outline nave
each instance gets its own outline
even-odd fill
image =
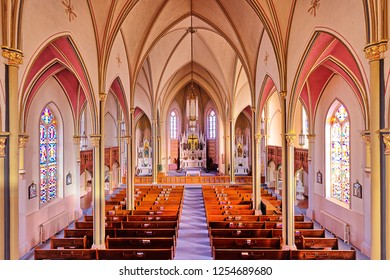
[[[224,259],[273,259],[268,255],[265,257],[256,257],[256,251],[265,252],[270,251],[267,244],[264,248],[259,244],[265,239],[247,235],[245,232],[259,232],[267,230],[280,230],[273,227],[267,226],[254,230],[254,228],[246,229],[243,226],[249,226],[251,222],[246,220],[247,215],[251,210],[243,210],[249,204],[235,204],[233,197],[227,198],[229,193],[234,189],[241,190],[237,193],[248,197],[250,202],[251,194],[245,194],[245,186],[239,186],[221,185],[217,186],[185,185],[183,195],[182,205],[178,222],[177,236],[175,238],[172,259],[177,260],[206,260],[217,259],[212,245],[219,246],[213,238],[224,241],[234,238],[233,250],[227,249],[231,251],[237,250],[240,251],[241,257],[233,256],[228,257]],[[314,222],[304,215],[305,209],[298,206],[306,206],[304,201],[294,208],[297,216],[303,216],[302,222],[307,223],[313,222],[313,230],[324,230],[324,234],[323,239],[334,239],[334,235],[328,231],[323,229],[318,223]],[[217,208],[206,202],[209,195],[210,191],[220,193],[215,197],[219,204],[218,209],[224,209],[220,217],[214,215],[216,211],[212,210]],[[93,212],[90,206],[90,196],[85,196],[82,205],[89,208],[83,208],[83,217],[78,220],[82,222],[90,218]],[[21,260],[34,260],[34,249],[50,249],[51,245],[51,240],[47,241],[39,245],[21,258]],[[227,221],[228,227],[223,229],[212,229],[212,222],[210,217]],[[337,237],[337,250],[343,251],[349,250],[353,247]],[[123,192],[124,188],[117,188],[113,193],[106,196],[106,201],[111,201],[112,198]],[[264,197],[267,197],[266,192],[277,200],[282,199],[271,188],[264,191]],[[358,250],[354,248],[356,260],[367,260],[368,258]],[[333,248],[321,248],[313,246],[310,250],[317,252],[319,250],[326,253]],[[65,230],[62,230],[50,239],[64,239]],[[74,221],[66,229],[76,229],[78,221]],[[161,185],[156,188],[163,190],[164,196],[167,195],[166,187]],[[262,213],[259,216],[253,213],[252,218],[256,216],[261,217],[264,219],[270,215]],[[150,218],[153,214],[149,212],[149,223],[153,223]],[[225,236],[228,231],[232,232],[228,238]],[[152,255],[147,259],[159,259]],[[57,255],[54,259],[66,259],[69,257],[59,258]],[[145,242],[149,237],[140,238]],[[57,250],[66,250],[66,248],[58,248]],[[220,233],[212,234],[213,230]],[[113,213],[107,213],[107,218]],[[68,250],[74,250],[71,245]],[[141,254],[139,257],[141,259],[145,256]],[[319,259],[326,259],[326,257],[319,257]],[[144,226],[138,229],[145,230]],[[145,244],[144,248],[151,247]],[[152,227],[147,230],[153,231]],[[297,236],[296,241],[301,239]],[[239,208],[243,209],[241,210],[233,210]],[[139,188],[135,190],[139,193]],[[119,209],[117,213],[122,213]],[[220,234],[222,236],[212,236]],[[75,259],[79,259],[76,255]]]

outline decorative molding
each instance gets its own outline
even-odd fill
[[[128,135],[123,137],[125,139],[126,143],[127,144],[131,144],[132,136],[131,135]]]
[[[19,140],[18,147],[21,148],[26,148],[27,143],[29,139],[29,136],[24,134],[20,134],[19,136]]]
[[[289,146],[293,146],[296,135],[294,134],[285,134],[286,139],[288,147]]]
[[[314,16],[315,18],[316,16],[318,8],[319,10],[320,4],[320,0],[311,0],[310,7],[307,12]]]
[[[5,148],[6,150],[6,144],[7,138],[5,137],[0,137],[0,157],[5,157],[6,155]]]
[[[261,143],[261,139],[264,137],[260,134],[255,134],[255,141],[257,144]]]
[[[69,22],[70,22],[77,17],[77,13],[76,15],[74,7],[73,5],[71,1],[72,0],[63,0],[62,3],[65,8],[65,12],[68,16],[68,18]]]
[[[100,93],[99,94],[99,100],[103,102],[105,102],[107,98],[107,93],[102,92]]]
[[[263,60],[266,66],[267,66],[268,62],[269,56],[268,52],[266,50],[265,55]]]
[[[8,63],[9,65],[18,66],[23,63],[23,54],[20,50],[6,47],[7,46],[2,46],[2,56],[7,59],[8,59]]]
[[[310,143],[310,141],[314,141],[316,137],[316,135],[314,134],[307,134],[306,136],[309,141]]]
[[[100,145],[101,135],[93,134],[95,135],[90,135],[91,142],[93,147],[96,148],[100,147]]]
[[[81,136],[79,135],[75,135],[74,134],[73,139],[75,145],[80,145],[81,143]]]
[[[368,133],[363,133],[362,136],[362,138],[366,146],[370,146],[371,144],[371,137],[370,133],[366,134]]]
[[[390,155],[390,135],[388,130],[387,133],[384,133],[382,134],[384,143],[385,145],[385,153],[386,155]]]
[[[366,58],[370,60],[369,61],[379,60],[383,54],[383,53],[387,51],[387,41],[382,41],[380,42],[368,45],[364,48]]]
[[[282,99],[286,99],[287,95],[287,91],[281,91],[279,94],[280,98]]]

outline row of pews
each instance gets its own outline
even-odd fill
[[[174,258],[183,198],[184,186],[153,186],[136,186],[134,199],[136,205],[134,210],[126,210],[126,189],[119,189],[106,200],[105,235],[105,248],[93,248],[93,215],[85,215],[82,220],[76,220],[72,228],[65,228],[63,237],[53,236],[50,240],[50,249],[45,249],[41,246],[34,249],[34,259],[39,260],[49,259],[54,260],[132,260],[136,259],[147,260],[170,260]]]
[[[257,260],[261,259],[282,260],[322,260],[326,259],[351,260],[356,259],[356,252],[353,248],[349,250],[340,250],[338,246],[338,239],[334,237],[326,237],[324,228],[314,228],[314,221],[305,221],[303,215],[294,215],[295,239],[296,249],[290,249],[285,246],[282,235],[282,215],[281,201],[266,190],[262,188],[261,214],[252,209],[252,185],[234,186],[230,185],[224,186],[203,186],[202,189],[209,235],[212,248],[212,257],[216,260],[241,260],[246,259]]]

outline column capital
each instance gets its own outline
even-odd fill
[[[370,146],[371,144],[371,136],[370,131],[363,131],[361,134],[361,136],[366,146]]]
[[[7,138],[9,134],[10,133],[6,133],[0,132],[0,158],[5,157],[6,155],[6,146]]]
[[[261,142],[261,139],[264,137],[260,134],[259,133],[255,134],[255,141],[257,144]]]
[[[8,64],[14,66],[18,66],[23,63],[23,54],[20,50],[11,48],[4,46],[2,46],[2,56],[7,59],[8,59]]]
[[[256,112],[256,107],[254,106],[251,107],[252,113]]]
[[[107,93],[101,92],[99,94],[99,100],[103,102],[105,102],[107,98]]]
[[[287,91],[281,91],[279,94],[280,98],[282,99],[286,99],[287,93]]]
[[[134,114],[135,110],[136,109],[132,107],[131,109],[130,107],[130,114]]]
[[[75,145],[80,145],[81,141],[81,136],[79,135],[74,135],[73,137],[73,141]]]
[[[312,141],[310,140],[314,141],[316,137],[316,135],[314,134],[308,134],[306,135],[309,141]]]
[[[92,144],[93,147],[95,148],[100,147],[100,145],[101,135],[99,134],[91,134],[90,136]]]
[[[385,144],[385,153],[386,155],[390,155],[390,129],[388,128],[384,129],[381,129],[380,131],[382,135],[384,144]]]
[[[289,133],[285,134],[285,135],[288,147],[289,146],[293,146],[296,135],[292,133]]]
[[[125,139],[126,143],[127,144],[131,144],[132,136],[131,135],[127,135],[123,137]]]
[[[383,41],[373,43],[366,46],[365,49],[364,48],[366,58],[370,61],[373,61],[381,59],[383,57],[383,53],[387,51],[387,40],[381,40]]]
[[[25,134],[19,134],[19,143],[18,147],[21,148],[26,148],[27,143],[29,139],[29,136]]]

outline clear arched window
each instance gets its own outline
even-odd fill
[[[216,115],[214,110],[211,110],[208,115],[208,133],[209,139],[215,139],[216,137]]]
[[[350,203],[350,124],[348,112],[343,105],[339,105],[334,112],[331,118],[330,129],[330,177],[330,196],[342,202],[346,203]]]
[[[177,139],[177,126],[178,118],[176,113],[174,110],[171,112],[170,119],[170,138],[173,139]]]
[[[58,170],[57,161],[58,148],[57,145],[57,122],[55,117],[49,107],[45,107],[41,114],[39,131],[40,129],[40,146],[39,144],[40,154],[40,204],[43,205],[49,202],[57,197],[58,176],[57,175]]]

